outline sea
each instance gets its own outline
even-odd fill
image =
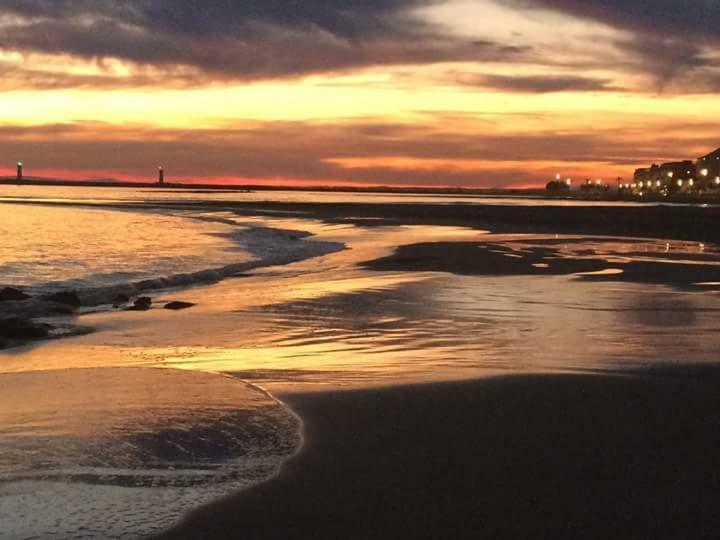
[[[284,394],[524,373],[621,373],[650,366],[713,363],[720,346],[718,292],[711,282],[684,289],[667,284],[586,279],[584,275],[478,276],[443,273],[369,270],[363,263],[392,254],[398,246],[434,242],[505,242],[521,251],[550,240],[562,256],[606,260],[610,272],[619,260],[720,265],[717,249],[696,242],[529,233],[503,234],[461,227],[321,220],[301,212],[264,210],[256,215],[235,212],[233,202],[359,202],[375,204],[574,205],[632,204],[510,198],[277,191],[252,192],[155,189],[0,186],[0,286],[20,287],[33,296],[74,289],[85,299],[106,299],[120,291],[152,296],[154,308],[146,312],[125,311],[100,301],[87,301],[75,316],[47,316],[49,324],[70,321],[88,330],[73,338],[34,343],[0,352],[0,539],[142,538],[172,526],[193,509],[271,478],[303,445],[303,421],[281,401]],[[190,301],[196,307],[178,312],[161,309],[171,300]]]

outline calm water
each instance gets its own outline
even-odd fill
[[[660,364],[715,363],[720,349],[720,296],[712,289],[683,290],[659,284],[590,281],[580,276],[458,276],[444,273],[370,272],[359,264],[389,254],[398,245],[437,241],[510,242],[522,251],[525,243],[550,239],[561,244],[560,256],[596,258],[612,265],[627,260],[720,265],[715,246],[639,239],[576,238],[559,235],[496,236],[483,231],[445,227],[361,227],[294,218],[235,218],[230,212],[211,213],[201,208],[182,215],[122,212],[98,208],[34,207],[40,217],[69,211],[68,223],[94,219],[120,236],[130,222],[138,224],[131,236],[149,247],[136,260],[137,244],[113,242],[91,250],[70,245],[82,233],[62,222],[66,234],[49,233],[52,243],[22,229],[24,221],[10,219],[4,204],[2,220],[14,222],[17,246],[23,234],[33,251],[9,256],[29,263],[65,251],[77,259],[92,259],[95,270],[78,272],[73,279],[117,271],[117,261],[133,261],[133,272],[152,270],[156,253],[180,265],[194,264],[192,255],[214,254],[208,260],[248,256],[226,229],[299,230],[314,232],[316,240],[346,244],[348,249],[299,262],[255,270],[251,276],[161,294],[161,299],[183,299],[199,304],[187,312],[99,313],[82,316],[80,322],[99,330],[91,335],[0,354],[0,523],[13,523],[14,538],[39,536],[61,530],[64,538],[78,537],[100,518],[114,516],[106,537],[133,537],[173,520],[198,503],[266,477],[298,444],[298,426],[292,414],[246,380],[277,393],[527,372],[624,370]],[[142,198],[144,194],[120,190],[95,190],[86,194],[95,200],[116,191],[119,199]],[[263,236],[262,249],[284,250],[294,243]],[[161,240],[146,233],[162,221],[173,232]],[[57,276],[36,281],[68,279],[54,262],[47,271]],[[59,513],[47,510],[62,491],[64,504]],[[32,227],[55,227],[38,216]],[[315,195],[294,193],[287,196],[312,199]],[[56,190],[46,196],[61,198]]]
[[[242,228],[228,224],[155,213],[128,212],[70,207],[7,204],[0,206],[0,283],[41,289],[69,287],[93,287],[118,284],[140,279],[165,276],[201,270],[249,260],[251,255],[243,250],[240,235]]]
[[[25,200],[29,199],[50,201],[111,203],[149,201],[212,201],[257,202],[267,201],[286,202],[308,202],[341,203],[345,202],[397,204],[405,203],[462,204],[536,205],[565,206],[640,206],[640,203],[626,202],[609,202],[558,200],[548,200],[535,198],[471,196],[396,194],[315,192],[291,191],[255,191],[246,193],[234,191],[156,189],[50,187],[44,186],[0,186],[0,200]]]

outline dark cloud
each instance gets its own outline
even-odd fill
[[[577,17],[605,23],[613,27],[629,29],[637,32],[663,36],[680,37],[688,39],[707,38],[717,39],[720,35],[720,2],[716,0],[695,0],[689,1],[667,0],[503,0],[504,3],[522,7],[547,9],[566,13]]]
[[[0,2],[0,50],[71,55],[86,59],[118,58],[138,64],[165,68],[190,67],[210,78],[256,79],[293,76],[377,65],[432,63],[445,61],[509,59],[523,50],[483,41],[460,40],[417,15],[417,9],[441,0],[269,0],[246,2],[223,0],[12,0]],[[202,77],[196,73],[195,82],[202,82]]]
[[[542,9],[563,13],[574,17],[604,24],[616,29],[626,31],[628,35],[616,41],[617,48],[634,61],[621,63],[637,71],[649,74],[655,79],[657,89],[664,90],[673,82],[676,90],[692,91],[693,87],[707,89],[717,78],[706,50],[720,44],[720,0],[696,0],[684,2],[676,0],[496,0],[504,4],[526,9]],[[677,81],[679,75],[693,76],[695,80],[687,85]]]
[[[622,91],[622,88],[613,85],[610,80],[588,77],[567,75],[555,76],[536,75],[522,76],[491,75],[455,73],[450,77],[454,82],[464,85],[502,91],[526,93],[545,93],[574,91],[579,92],[592,91],[596,92],[615,91]]]

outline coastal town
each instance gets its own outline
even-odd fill
[[[720,148],[696,159],[654,164],[648,167],[635,169],[632,182],[617,178],[616,195],[625,198],[646,198],[655,199],[671,197],[678,198],[690,198],[706,196],[720,196]],[[581,194],[594,195],[611,195],[614,186],[600,179],[594,180],[587,179],[577,188]],[[575,189],[571,178],[563,179],[559,173],[554,179],[546,185],[546,193],[553,195],[568,195]]]

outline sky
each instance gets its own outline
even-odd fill
[[[295,185],[382,185],[436,187],[539,187],[558,174],[574,178],[630,178],[635,168],[659,161],[696,158],[720,146],[720,132],[714,127],[720,114],[720,0],[203,0],[1,0],[0,11],[0,175],[14,174],[16,161],[23,160],[26,175],[79,179],[153,180],[161,164],[169,181]]]

